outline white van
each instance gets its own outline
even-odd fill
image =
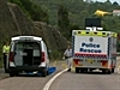
[[[47,49],[45,42],[43,41],[41,37],[29,36],[18,36],[16,37],[12,37],[11,42],[10,48],[10,52],[8,56],[8,69],[10,76],[13,76],[18,74],[23,71],[26,72],[38,71],[41,72],[43,77],[47,76],[49,65],[49,61]]]

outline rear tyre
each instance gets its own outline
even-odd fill
[[[48,73],[49,72],[45,69],[44,71],[43,69],[42,76],[42,77],[46,77]]]
[[[85,67],[84,72],[87,73],[88,71],[87,67],[86,69]]]
[[[14,77],[16,75],[14,73],[10,73],[9,75],[10,77]]]
[[[116,72],[115,71],[113,67],[112,69],[112,73]]]
[[[75,72],[78,73],[79,73],[79,68],[75,68]]]
[[[81,69],[80,72],[83,73],[85,72],[85,69]]]
[[[94,69],[89,69],[90,72],[94,71],[92,70]]]
[[[19,76],[19,72],[18,72],[14,74],[16,75],[14,76]]]
[[[102,70],[102,73],[105,74],[106,74],[106,70]]]
[[[111,74],[112,73],[110,69],[109,71],[108,69],[107,74]]]
[[[113,72],[109,69],[105,70],[102,70],[102,73],[107,74],[111,74]]]
[[[49,75],[49,71],[47,71],[47,75]]]

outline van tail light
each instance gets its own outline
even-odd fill
[[[9,59],[9,61],[13,62],[14,60],[14,53],[12,52],[10,52]]]
[[[45,52],[42,52],[42,54],[41,61],[44,62],[45,60]]]

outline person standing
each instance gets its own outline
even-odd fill
[[[68,69],[68,71],[71,71],[72,61],[72,50],[70,45],[68,45],[67,48],[64,53],[64,56],[67,61]]]
[[[6,65],[7,63],[7,58],[9,51],[10,47],[8,42],[6,42],[3,46],[3,59],[4,69],[6,73],[7,71]]]

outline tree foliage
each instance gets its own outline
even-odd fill
[[[77,28],[78,29],[84,29],[85,23],[85,18],[91,18],[98,17],[94,15],[95,11],[99,9],[107,12],[111,12],[111,13],[116,9],[120,9],[120,5],[116,2],[111,3],[110,0],[105,0],[107,1],[103,3],[101,2],[97,2],[99,1],[94,2],[91,0],[86,0],[86,2],[83,0],[10,0],[8,1],[13,2],[19,5],[27,14],[30,17],[34,20],[48,22],[49,20],[49,24],[54,25],[52,26],[58,27],[61,32],[65,37],[70,38],[71,38],[71,32],[72,30]],[[120,28],[120,17],[111,15],[105,15],[104,17],[100,17],[102,20],[102,25],[104,29],[105,30],[114,31],[120,33],[119,26]],[[49,19],[48,17],[49,14]]]
[[[66,32],[70,30],[70,25],[68,24],[70,24],[68,11],[67,10],[64,6],[60,5],[59,4],[58,15],[58,26],[59,30],[63,33],[62,34],[68,38],[70,37],[68,35],[71,33]],[[67,33],[68,33],[68,34],[67,35]]]
[[[116,9],[120,9],[120,5],[116,2],[111,3],[110,0],[106,0],[106,2],[102,3],[104,2],[97,2],[99,1],[94,2],[91,0],[86,0],[86,2],[83,0],[33,0],[36,4],[41,5],[41,6],[43,9],[48,11],[49,19],[49,24],[52,24],[50,25],[61,27],[60,29],[61,33],[65,33],[64,36],[71,38],[71,34],[69,34],[72,30],[76,28],[79,29],[84,29],[85,23],[85,18],[94,18],[99,16],[95,16],[94,14],[98,9],[101,10],[102,10],[106,12],[111,12],[111,13]],[[104,17],[98,17],[100,18],[101,18],[102,22],[102,27],[103,25],[104,30],[110,31],[114,31],[120,33],[119,26],[120,28],[120,17],[118,16],[113,16],[112,14],[110,15],[105,15]],[[66,28],[63,26],[65,21],[64,22],[62,17],[60,16],[64,17],[63,16],[61,11],[61,15],[60,14],[58,16],[58,12],[60,12],[59,5],[63,5],[62,6],[67,9],[68,16],[69,20],[70,29],[64,30],[63,29],[62,27],[64,27],[64,29]],[[57,19],[61,19],[61,20],[59,20]],[[58,22],[56,21],[58,20]],[[61,26],[60,24],[61,22]]]
[[[57,26],[57,22],[58,18],[57,14],[59,6],[59,5],[63,5],[65,9],[66,7],[69,15],[68,17],[69,19],[71,24],[77,25],[81,28],[83,29],[85,25],[84,24],[86,23],[84,23],[86,16],[88,19],[88,17],[92,18],[90,17],[95,17],[94,14],[97,9],[99,9],[107,12],[111,12],[115,9],[119,9],[120,7],[120,6],[117,2],[111,3],[110,0],[108,0],[105,2],[104,3],[96,1],[96,2],[91,1],[93,0],[85,0],[88,2],[86,2],[83,0],[56,0],[58,1],[54,0],[33,0],[36,4],[41,5],[42,9],[43,7],[47,9],[49,16],[49,23],[52,25]],[[119,21],[117,17],[115,17],[108,15],[109,16],[101,17],[103,21],[102,21],[104,25],[102,26],[108,26],[106,27],[110,30],[114,30],[116,29],[117,32],[119,32],[118,26],[116,25],[120,22]],[[117,23],[113,25],[113,22]],[[107,23],[109,22],[107,21],[113,21],[111,22]],[[117,28],[113,28],[114,27],[115,27]]]

